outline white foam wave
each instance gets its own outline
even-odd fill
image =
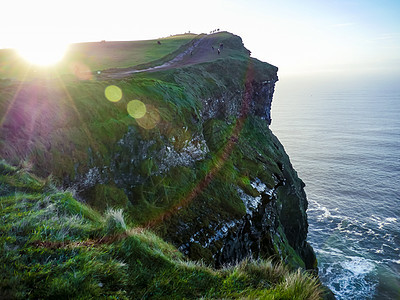
[[[387,223],[393,223],[397,222],[397,218],[386,218],[385,221]]]
[[[364,258],[360,257],[350,257],[350,261],[345,261],[341,262],[341,266],[345,269],[351,271],[355,276],[359,276],[367,274],[372,271],[374,270],[375,266],[372,262]]]
[[[393,262],[400,265],[400,259],[398,260],[390,260]]]
[[[330,248],[326,250],[320,249],[316,249],[317,253],[326,256],[343,256],[343,251],[339,250],[341,249],[334,248]]]
[[[346,256],[345,260],[335,263],[330,262],[326,269],[322,268],[323,273],[322,275],[323,279],[339,300],[344,299],[368,299],[372,298],[378,282],[370,277],[376,272],[376,265],[371,261],[362,257]]]
[[[324,206],[319,203],[318,202],[309,200],[309,204],[308,213],[313,213],[318,221],[321,222],[327,222],[325,221],[332,222],[335,218],[340,220],[344,217],[342,217],[338,208],[330,209],[329,209],[325,206]],[[331,213],[334,212],[334,214]]]
[[[378,229],[382,229],[387,225],[391,225],[389,224],[395,223],[397,222],[397,218],[394,218],[391,217],[387,218],[383,219],[385,220],[381,220],[377,221]]]

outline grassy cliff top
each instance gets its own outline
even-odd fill
[[[183,63],[179,66],[203,62],[209,62],[224,57],[233,57],[237,58],[249,56],[249,51],[245,49],[240,38],[228,32],[220,32],[212,35],[198,34],[182,34],[153,40],[133,41],[105,41],[70,44],[62,60],[53,66],[47,67],[42,67],[31,64],[25,60],[19,55],[17,50],[11,49],[0,49],[0,79],[9,78],[19,80],[28,80],[52,73],[59,76],[68,74],[76,77],[81,80],[94,79],[90,74],[95,74],[99,71],[110,69],[129,68],[141,69],[160,65],[187,51],[186,55],[183,59]],[[225,46],[221,47],[221,55],[217,55],[217,51],[221,44]]]
[[[184,46],[192,41],[198,35],[192,34],[182,34],[154,40],[132,41],[104,41],[84,43],[76,43],[69,46],[62,61],[49,68],[43,68],[32,65],[21,57],[15,49],[0,49],[0,78],[12,78],[21,80],[27,77],[30,78],[34,77],[36,73],[43,71],[45,69],[50,69],[60,74],[73,74],[76,70],[94,72],[92,71],[114,68],[130,67],[151,62],[162,58],[177,51],[185,48]],[[160,41],[161,44],[156,43]]]

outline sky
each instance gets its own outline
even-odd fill
[[[341,74],[348,72],[356,74],[400,74],[400,0],[273,0],[249,0],[245,1],[231,0],[213,0],[191,1],[185,0],[155,1],[115,0],[111,1],[73,0],[64,1],[44,0],[1,0],[0,33],[0,48],[14,48],[41,43],[64,43],[109,40],[131,40],[154,39],[184,32],[207,33],[216,28],[228,31],[241,36],[246,47],[252,51],[252,56],[279,67],[279,74],[318,74],[322,73]]]

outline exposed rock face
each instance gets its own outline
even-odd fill
[[[217,262],[219,265],[236,261],[240,261],[250,255],[257,257],[261,255],[265,257],[272,256],[276,254],[274,250],[274,242],[273,237],[281,239],[278,231],[279,223],[275,198],[264,194],[261,201],[253,211],[245,216],[237,222],[235,229],[230,231],[225,240],[224,245],[217,257]],[[276,245],[280,254],[284,251],[277,245]]]
[[[202,111],[203,120],[205,121],[211,118],[228,118],[234,116],[238,118],[243,108],[242,104],[246,91],[237,90],[236,93],[231,91],[225,92],[220,98],[209,98],[203,100],[203,113]],[[251,100],[249,113],[255,116],[257,116],[267,121],[268,126],[271,124],[271,106],[275,84],[278,79],[275,76],[274,78],[260,82],[252,81],[247,84],[251,87],[250,91],[251,95],[250,96]]]
[[[124,137],[118,141],[118,150],[115,155],[110,167],[110,172],[112,177],[117,185],[124,188],[129,196],[129,189],[144,182],[144,177],[161,175],[167,173],[172,168],[178,166],[185,166],[190,167],[197,161],[204,159],[209,150],[204,138],[201,133],[194,135],[183,143],[182,147],[178,149],[174,146],[175,139],[174,135],[171,140],[163,139],[161,143],[156,144],[155,140],[144,141],[138,138],[138,132],[132,127]],[[182,131],[187,131],[187,128],[183,128]],[[144,167],[143,162],[147,162]]]
[[[199,254],[200,249],[207,249],[206,253],[211,256],[217,265],[239,261],[249,256],[258,257],[277,256],[293,265],[309,269],[316,269],[316,257],[311,247],[306,241],[308,227],[306,211],[307,202],[303,183],[298,177],[278,140],[273,142],[281,155],[280,160],[276,162],[281,171],[280,175],[272,174],[273,185],[269,187],[258,178],[254,178],[250,185],[257,191],[259,195],[250,195],[237,186],[237,191],[246,208],[246,214],[240,218],[236,218],[224,220],[215,220],[209,223],[208,228],[201,227],[201,216],[200,214],[190,227],[181,225],[174,227],[179,241],[173,240],[182,252],[194,258],[204,258],[204,253]],[[271,104],[276,78],[259,82],[253,81],[249,83],[250,89],[234,95],[228,93],[217,99],[208,98],[204,101],[203,122],[211,118],[227,119],[232,116],[239,117],[242,111],[243,99],[246,92],[250,94],[249,115],[260,117],[268,126],[271,122]],[[261,165],[266,163],[262,159],[256,162]],[[182,236],[189,237],[182,240]]]
[[[254,115],[258,116],[267,121],[268,125],[270,125],[272,120],[271,117],[271,106],[274,90],[275,84],[275,80],[268,80],[263,82],[254,84],[254,92],[252,105],[251,110]]]
[[[306,196],[303,189],[305,184],[299,179],[289,163],[288,167],[289,171],[285,173],[287,177],[274,178],[275,184],[271,189],[258,178],[250,185],[260,193],[257,197],[250,195],[237,186],[238,193],[246,207],[246,214],[241,218],[213,224],[209,226],[215,229],[211,234],[202,229],[191,236],[188,243],[181,245],[179,249],[190,256],[192,244],[197,244],[204,248],[210,248],[219,240],[223,246],[212,254],[217,266],[239,261],[249,256],[258,257],[267,257],[276,256],[290,264],[308,269],[316,269],[316,258],[313,249],[306,241],[308,225],[306,212],[307,206]],[[184,231],[191,231],[191,227],[180,228],[182,236]],[[295,258],[290,248],[294,249],[301,259]],[[206,240],[201,236],[206,235]]]

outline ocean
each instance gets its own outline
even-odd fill
[[[333,291],[338,299],[400,299],[400,84],[400,78],[386,80],[381,77],[343,76],[335,75],[329,77],[319,76],[283,77],[277,82],[272,107],[272,120],[271,129],[284,146],[298,175],[307,184],[305,189],[309,203],[308,212],[309,229],[308,240],[316,252],[321,281]]]

